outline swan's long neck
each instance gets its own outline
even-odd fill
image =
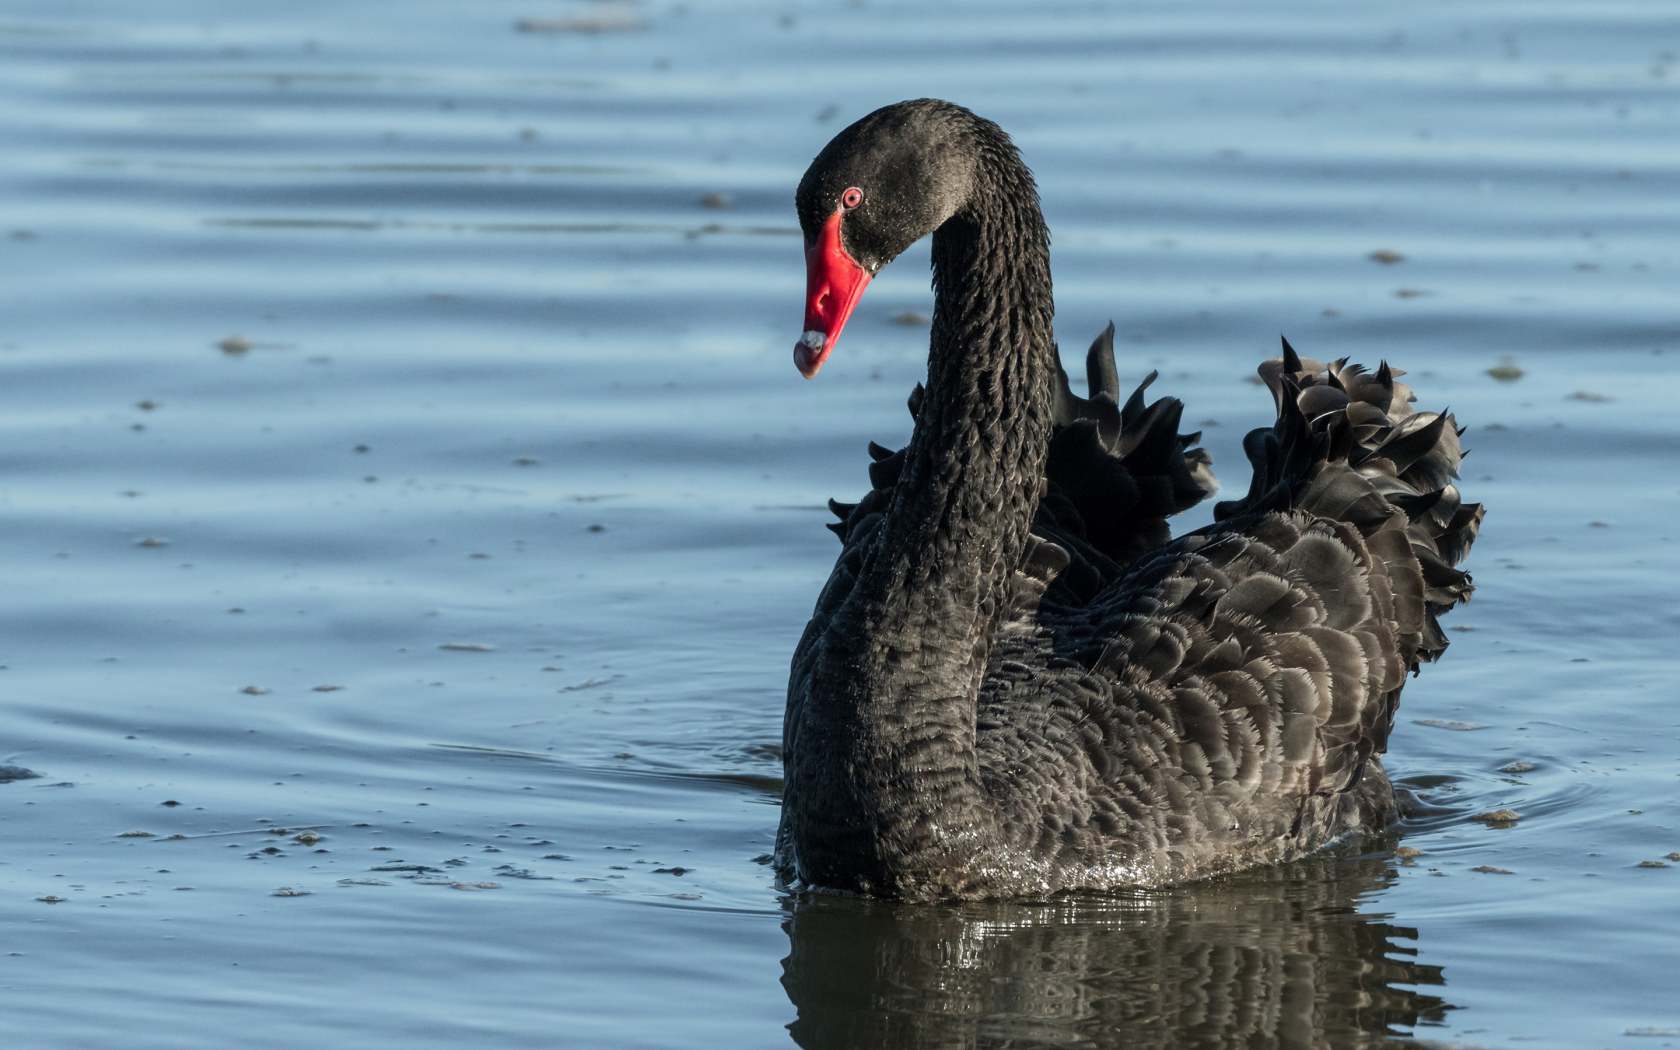
[[[879,855],[881,879],[922,859],[992,837],[993,812],[980,786],[975,752],[976,704],[991,641],[1035,514],[1051,429],[1052,299],[1047,236],[1030,174],[1007,144],[984,153],[969,202],[933,234],[936,299],[926,391],[893,502],[864,557],[850,595],[824,630],[795,731],[812,737],[790,744],[786,805],[808,812],[829,846],[811,852],[848,856],[854,872],[872,851]],[[813,855],[801,862],[825,866]]]
[[[1017,161],[999,171],[985,172],[971,204],[935,232],[932,251],[936,297],[927,384],[904,469],[878,543],[855,593],[860,605],[870,607],[878,639],[903,639],[918,646],[915,653],[897,652],[898,669],[925,679],[934,703],[959,707],[972,736],[973,706],[1000,606],[1019,561],[1038,501],[1050,432],[1053,364],[1052,301],[1047,238],[1030,177]]]

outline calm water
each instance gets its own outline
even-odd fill
[[[1680,763],[1680,699],[1675,688],[1680,487],[1680,17],[1668,2],[1344,3],[659,2],[291,3],[284,15],[214,3],[9,0],[0,19],[0,762],[40,774],[0,784],[0,1002],[10,1030],[38,1047],[1247,1047],[1680,1045]],[[1055,238],[1060,331],[1076,373],[1085,343],[1113,317],[1126,378],[1157,368],[1203,429],[1228,487],[1247,487],[1239,434],[1270,419],[1269,398],[1244,379],[1286,331],[1303,353],[1407,367],[1422,400],[1469,424],[1466,491],[1491,507],[1451,653],[1410,686],[1388,766],[1437,812],[1300,864],[1157,894],[918,908],[780,895],[763,863],[777,820],[780,720],[788,657],[837,548],[814,506],[865,487],[866,441],[903,442],[927,330],[893,318],[930,309],[924,245],[878,278],[818,382],[791,367],[804,290],[791,187],[829,135],[877,105],[926,94],[955,99],[1004,124],[1037,172]],[[1507,807],[1515,827],[1472,819]]]

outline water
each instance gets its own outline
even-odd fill
[[[1666,1046],[1680,1042],[1680,862],[1680,699],[1673,688],[1680,501],[1677,86],[1680,25],[1662,2],[1333,4],[880,2],[291,4],[283,14],[184,0],[146,6],[13,0],[0,18],[0,561],[0,761],[41,775],[0,784],[0,998],[11,1028],[37,1046],[1125,1046]],[[829,135],[877,105],[926,94],[955,99],[1004,124],[1037,173],[1054,236],[1060,332],[1076,377],[1084,344],[1113,317],[1125,379],[1161,368],[1160,390],[1185,398],[1229,488],[1246,487],[1239,434],[1270,419],[1268,397],[1243,379],[1285,331],[1306,355],[1399,363],[1427,407],[1449,405],[1469,427],[1466,491],[1491,507],[1451,653],[1409,687],[1388,767],[1439,811],[1297,865],[1156,893],[939,908],[787,898],[769,876],[785,664],[836,549],[816,505],[862,491],[866,441],[903,442],[927,329],[892,319],[929,310],[925,244],[882,273],[817,382],[791,367],[804,290],[791,187]],[[1513,828],[1471,819],[1503,807],[1522,815]]]

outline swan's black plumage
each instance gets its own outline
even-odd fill
[[[1090,349],[1088,398],[1073,396],[1053,345],[1048,239],[1031,176],[1001,128],[949,103],[923,99],[884,108],[845,130],[812,162],[796,197],[807,238],[813,241],[845,187],[861,187],[864,201],[842,223],[845,251],[871,273],[932,231],[935,299],[927,384],[910,397],[916,430],[902,451],[871,447],[870,492],[856,505],[833,504],[843,550],[794,656],[784,732],[785,789],[775,866],[789,884],[917,899],[992,896],[1169,882],[1302,855],[1352,828],[1391,820],[1393,797],[1380,763],[1406,674],[1446,648],[1435,617],[1470,594],[1469,577],[1454,568],[1474,539],[1482,508],[1462,502],[1452,483],[1461,454],[1451,417],[1411,411],[1411,394],[1392,370],[1302,361],[1291,348],[1259,370],[1277,401],[1277,423],[1245,439],[1255,476],[1247,497],[1218,505],[1215,525],[1172,541],[1165,521],[1213,490],[1207,455],[1177,431],[1183,405],[1171,398],[1144,403],[1151,377],[1121,404],[1110,329]]]

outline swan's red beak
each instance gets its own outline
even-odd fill
[[[836,343],[845,324],[872,276],[846,252],[842,244],[840,224],[846,210],[842,209],[835,212],[824,225],[815,244],[806,248],[807,276],[807,298],[803,335],[794,348],[794,360],[801,374],[807,379],[814,378]]]

